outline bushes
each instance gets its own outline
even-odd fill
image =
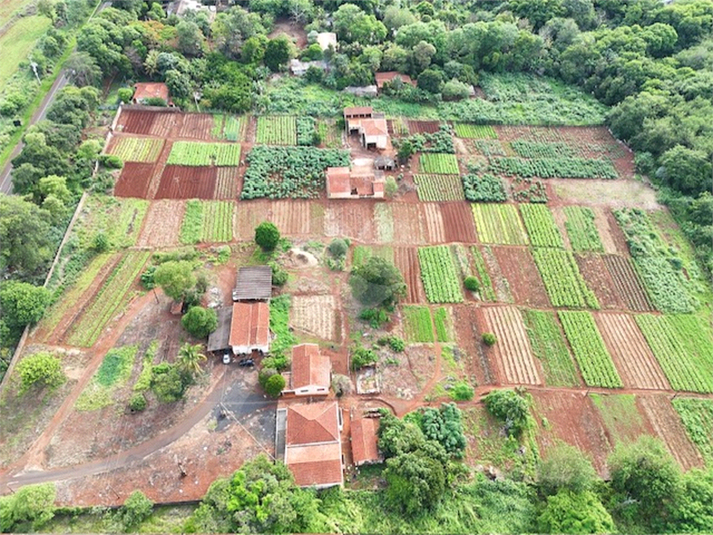
[[[194,306],[189,309],[182,319],[182,325],[193,337],[201,339],[205,338],[217,328],[217,315],[214,309],[208,309],[198,306]]]
[[[145,396],[140,392],[135,392],[131,397],[129,403],[129,409],[133,412],[141,412],[145,410],[147,406],[147,402]]]
[[[22,395],[35,385],[53,388],[62,384],[66,379],[61,363],[59,358],[47,352],[40,352],[22,359],[17,366],[20,382],[19,394]]]
[[[278,398],[284,388],[285,388],[286,382],[283,376],[279,374],[274,374],[269,377],[265,382],[264,387],[266,393],[274,398]]]
[[[480,290],[480,281],[474,276],[469,276],[464,279],[464,285],[466,289],[470,291],[477,292]]]
[[[482,338],[483,343],[487,345],[488,346],[492,346],[496,344],[497,343],[497,339],[494,333],[483,333]]]
[[[270,222],[266,221],[255,227],[255,242],[265,251],[271,251],[275,249],[280,239],[280,233],[276,226]]]
[[[22,487],[13,494],[0,497],[0,532],[4,533],[17,532],[27,532],[39,530],[52,519],[55,513],[54,503],[56,496],[56,491],[53,483],[47,483],[36,485],[30,485]]]
[[[461,176],[465,197],[468,201],[477,202],[503,202],[507,200],[507,195],[503,181],[500,177],[489,174],[478,175],[473,173]]]
[[[351,365],[353,370],[358,370],[362,368],[376,363],[378,359],[377,354],[372,350],[360,347],[351,352]]]
[[[528,427],[529,405],[528,399],[513,390],[507,389],[493,391],[484,398],[485,407],[491,415],[505,424],[505,428],[509,435],[517,437]]]

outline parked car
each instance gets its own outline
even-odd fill
[[[230,364],[232,360],[231,357],[230,353],[225,353],[223,356],[222,360],[223,364]]]
[[[244,367],[250,367],[254,366],[254,360],[251,358],[244,358],[239,361],[239,366]]]

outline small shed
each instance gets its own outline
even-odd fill
[[[216,310],[218,323],[215,331],[209,335],[208,340],[207,350],[211,352],[224,352],[231,349],[230,340],[232,318],[233,318],[233,307],[221,307]]]
[[[134,86],[135,91],[132,100],[133,104],[140,104],[147,99],[155,98],[159,98],[163,100],[169,105],[169,91],[168,86],[164,83],[152,83],[136,83]]]
[[[369,106],[364,106],[362,107],[348,107],[344,108],[343,113],[344,119],[347,120],[351,119],[370,118],[373,116],[373,108]]]
[[[409,76],[395,71],[389,71],[387,72],[379,72],[375,73],[375,78],[378,91],[381,92],[385,83],[388,82],[392,82],[397,79],[400,79],[402,83],[411,85],[415,87],[416,84]]]
[[[383,457],[379,454],[378,447],[378,438],[377,433],[380,420],[377,418],[361,418],[351,421],[351,432],[352,454],[354,465],[359,466],[367,464],[375,464],[383,461]]]
[[[374,167],[379,170],[394,170],[396,167],[395,159],[390,156],[382,155],[375,158],[374,163]]]
[[[270,299],[272,290],[272,269],[268,266],[253,266],[251,267],[243,267],[238,270],[236,286],[232,293],[233,301],[265,301]]]

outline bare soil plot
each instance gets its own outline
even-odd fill
[[[444,221],[438,204],[432,203],[423,203],[421,207],[426,226],[427,234],[426,233],[428,243],[444,243],[446,242]]]
[[[405,400],[412,400],[421,393],[429,380],[436,372],[436,360],[434,350],[430,345],[407,346],[405,352],[393,354],[394,360],[399,362],[391,365],[380,367],[381,381],[381,393],[386,396],[391,396]]]
[[[292,236],[303,235],[308,235],[310,232],[310,220],[311,216],[310,205],[310,201],[302,200],[284,200],[280,201],[274,201],[270,209],[270,218],[283,234]]]
[[[703,461],[696,447],[690,440],[678,414],[671,404],[667,395],[641,395],[637,396],[637,401],[644,414],[650,423],[655,434],[662,439],[671,453],[685,470],[703,465]]]
[[[637,273],[634,268],[630,259],[615,255],[606,255],[603,257],[604,263],[613,281],[615,293],[625,302],[627,307],[634,311],[650,311],[654,310],[652,305]]]
[[[178,244],[178,238],[185,208],[184,202],[164,200],[152,203],[145,219],[143,229],[138,241],[138,246],[150,246],[154,247],[171,246]]]
[[[157,112],[157,116],[151,128],[150,135],[163,138],[171,136],[175,137],[183,121],[184,114],[180,113],[167,113]]]
[[[514,299],[508,282],[505,277],[491,246],[485,245],[479,248],[486,268],[486,272],[490,274],[493,288],[495,292],[495,301],[509,303],[513,303]]]
[[[402,274],[407,287],[407,295],[406,302],[411,303],[425,303],[426,299],[420,275],[420,271],[417,250],[416,248],[402,247],[396,247],[394,250],[394,260],[395,264]]]
[[[486,322],[483,313],[483,309],[468,305],[454,305],[452,308],[457,345],[468,357],[467,369],[470,374],[472,384],[476,385],[495,384],[499,383],[499,371],[492,352],[486,350],[484,345],[481,341],[482,333],[487,332]]]
[[[177,137],[208,141],[213,139],[212,132],[214,124],[214,115],[198,113],[183,114],[183,121]]]
[[[154,163],[125,162],[120,176],[115,185],[114,191],[114,195],[118,197],[125,197],[148,198],[148,192],[155,165]]]
[[[217,168],[213,167],[200,167],[171,165],[167,165],[164,170],[161,177],[159,187],[155,197],[157,199],[212,199],[214,194],[217,178]]]
[[[605,253],[627,255],[628,253],[628,247],[624,233],[618,225],[612,212],[608,208],[600,206],[596,206],[591,208],[595,215],[594,223],[597,228]]]
[[[410,134],[427,133],[437,133],[440,129],[440,121],[424,121],[408,120],[408,129]]]
[[[422,220],[420,207],[416,204],[398,203],[391,203],[392,218],[395,226],[394,241],[397,243],[407,245],[420,245],[426,243],[425,237],[427,230],[424,217]]]
[[[374,221],[374,204],[365,202],[360,200],[356,201],[349,201],[333,202],[328,205],[325,210],[324,223],[324,234],[329,237],[347,237],[363,243],[374,243],[376,236]]]
[[[235,219],[236,225],[234,231],[234,235],[239,241],[254,240],[254,230],[257,225],[264,221],[270,221],[272,216],[270,201],[264,200],[253,200],[249,201],[237,202],[237,215]]]
[[[476,236],[474,222],[470,206],[466,203],[454,202],[456,203],[444,203],[440,205],[440,208],[445,229],[445,238],[448,243],[456,242],[471,243],[476,243]]]
[[[296,295],[292,297],[292,306],[290,316],[292,326],[297,330],[324,340],[340,342],[341,338],[341,330],[337,324],[338,318],[336,301],[334,295],[316,295],[312,296]]]
[[[622,300],[622,296],[617,291],[610,274],[607,269],[602,255],[594,254],[576,254],[575,258],[580,271],[587,285],[594,293],[602,309],[621,309],[626,307]]]
[[[599,313],[594,315],[598,327],[622,377],[625,387],[661,390],[667,390],[671,388],[660,367],[633,318],[627,314]]]
[[[547,308],[551,306],[545,288],[530,251],[523,247],[491,247],[508,285],[508,288],[514,299],[515,303],[526,305],[537,308]]]
[[[656,191],[641,182],[630,180],[587,179],[585,188],[580,180],[550,178],[547,182],[552,185],[556,194],[568,204],[581,204],[591,206],[604,206],[620,208],[627,207],[640,208],[650,210],[656,209],[660,207],[656,199]]]
[[[240,177],[238,168],[232,167],[218,167],[216,177],[215,190],[213,195],[213,199],[226,200],[238,199],[240,192]]]
[[[599,475],[605,478],[609,476],[606,464],[606,458],[612,450],[605,427],[598,412],[589,397],[580,392],[532,391],[536,416],[539,428],[537,435],[541,452],[545,458],[549,448],[557,445],[560,440],[578,448],[590,457]],[[543,417],[548,422],[547,429],[542,425]]]
[[[507,382],[511,384],[542,384],[542,379],[533,355],[523,321],[517,308],[497,306],[484,308],[483,313],[487,323],[489,332],[493,332],[497,338],[497,342],[492,348],[503,370]]]
[[[150,134],[154,123],[159,114],[154,112],[135,110],[131,110],[123,109],[117,125],[117,130],[126,133],[146,135]]]

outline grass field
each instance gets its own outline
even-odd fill
[[[20,63],[25,60],[37,40],[44,34],[52,23],[48,18],[41,16],[31,16],[22,18],[13,24],[7,32],[0,39],[0,49],[2,53],[2,61],[0,61],[0,91],[4,88],[6,83],[18,68]],[[13,11],[20,2],[6,2],[2,5],[9,4],[13,6]]]
[[[636,400],[635,396],[631,394],[609,395],[590,394],[593,403],[601,415],[606,427],[614,441],[614,446],[631,442],[646,428],[641,415],[636,406]]]

